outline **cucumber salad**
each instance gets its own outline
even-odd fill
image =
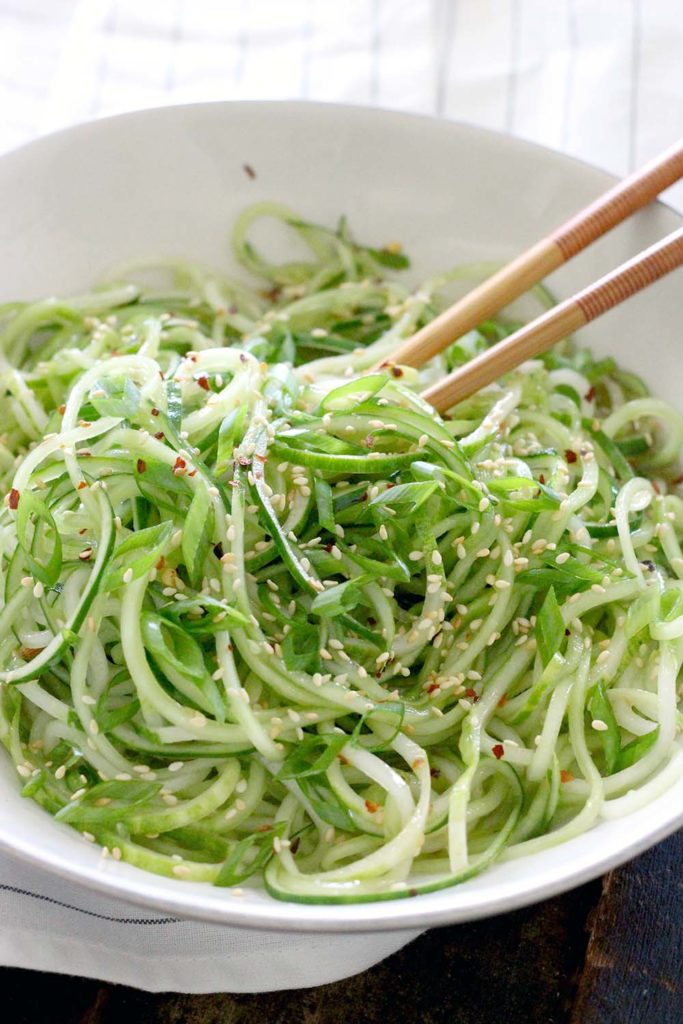
[[[244,884],[264,887],[278,900],[352,902],[406,897],[454,885],[497,862],[538,852],[649,803],[683,774],[677,683],[683,658],[683,515],[678,460],[683,444],[683,418],[629,373],[568,341],[439,416],[420,397],[420,389],[508,334],[516,325],[505,317],[483,323],[420,371],[393,365],[375,371],[400,343],[444,308],[449,283],[470,273],[462,268],[412,288],[400,281],[409,261],[396,243],[378,249],[356,243],[343,219],[333,230],[309,224],[278,204],[261,204],[244,212],[234,228],[233,251],[256,283],[242,284],[211,268],[178,260],[127,265],[87,295],[0,306],[2,512],[0,516],[0,736],[26,796],[115,859],[179,880],[211,883],[239,895]],[[291,233],[302,258],[274,264],[249,240],[261,217],[277,219]]]

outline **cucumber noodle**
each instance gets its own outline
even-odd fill
[[[448,282],[477,272],[463,268],[410,291],[393,274],[408,264],[397,245],[377,250],[354,243],[344,222],[334,231],[305,224],[284,208],[270,204],[247,210],[235,228],[235,255],[264,285],[249,287],[182,260],[120,269],[114,282],[74,299],[2,306],[3,435],[0,451],[5,503],[1,514],[0,733],[27,795],[115,858],[170,877],[236,887],[249,877],[279,899],[327,902],[396,898],[453,885],[496,861],[545,849],[650,802],[682,774],[676,680],[683,660],[683,508],[673,466],[683,443],[683,419],[631,375],[566,343],[457,406],[442,420],[418,397],[421,386],[509,333],[511,323],[492,320],[460,340],[422,372],[404,368],[367,372],[442,307]],[[309,251],[299,262],[269,264],[246,236],[262,215],[280,220]],[[146,279],[153,270],[165,285],[119,283]]]

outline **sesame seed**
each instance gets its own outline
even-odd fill
[[[125,584],[132,582],[134,573],[132,567],[125,570],[123,577],[123,581]]]
[[[594,719],[591,723],[592,728],[597,731],[603,732],[608,730],[608,725],[603,721],[599,719]]]

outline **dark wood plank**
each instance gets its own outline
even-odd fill
[[[599,882],[564,896],[505,916],[430,932],[388,960],[357,977],[317,989],[253,995],[152,995],[124,987],[98,986],[74,979],[70,982],[28,972],[3,971],[3,1005],[12,1024],[138,1024],[342,1024],[520,1024],[562,1024],[566,1021],[587,944],[586,917],[600,894]],[[46,994],[41,1017],[40,989]],[[32,993],[27,1007],[26,990]]]
[[[604,880],[603,895],[592,919],[592,934],[570,1024],[680,1024],[683,1018],[683,835],[681,831],[626,866],[608,875]]]

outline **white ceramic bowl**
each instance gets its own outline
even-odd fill
[[[331,223],[344,211],[360,238],[378,243],[400,238],[413,259],[415,279],[467,259],[501,260],[513,255],[607,187],[609,175],[564,156],[499,134],[434,119],[355,108],[293,103],[227,103],[160,109],[92,123],[50,136],[0,159],[0,300],[80,290],[114,263],[135,255],[181,254],[222,265],[229,263],[227,240],[234,217],[245,205],[263,197],[288,202],[308,219]],[[683,823],[683,782],[644,809],[623,820],[605,822],[572,841],[525,859],[500,864],[456,888],[407,900],[354,906],[304,906],[278,902],[255,890],[238,899],[221,889],[157,877],[121,863],[101,862],[98,851],[67,827],[56,823],[30,800],[21,799],[10,763],[0,755],[0,844],[33,864],[106,893],[184,916],[264,928],[337,932],[404,929],[461,921],[515,908],[577,885],[644,850]],[[661,396],[679,402],[681,277],[671,276],[586,330],[581,337],[641,373]],[[550,283],[564,297],[680,224],[680,216],[658,204],[617,230],[556,275]],[[253,181],[242,168],[246,162],[257,172]]]

